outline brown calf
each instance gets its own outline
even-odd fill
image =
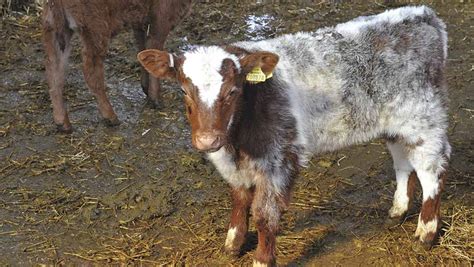
[[[88,87],[97,100],[100,113],[108,125],[118,125],[119,121],[107,97],[104,76],[104,61],[111,38],[124,27],[129,27],[133,29],[138,49],[153,48],[162,49],[169,33],[190,10],[192,0],[107,0],[103,1],[59,0],[49,0],[45,2],[43,16],[43,42],[47,57],[45,64],[50,96],[52,101],[54,121],[60,132],[70,133],[72,129],[68,116],[63,96],[66,64],[71,50],[71,38],[74,32],[79,32],[82,44],[83,73]],[[156,106],[160,103],[160,86],[158,80],[150,76],[142,69],[141,85],[144,91]]]

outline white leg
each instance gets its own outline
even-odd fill
[[[414,170],[408,159],[408,154],[406,150],[402,144],[398,143],[387,143],[387,146],[392,156],[396,177],[397,184],[397,188],[394,195],[393,204],[389,212],[389,217],[394,218],[402,216],[406,213],[409,207],[410,200],[410,196],[408,188],[409,184],[408,182],[410,175]]]

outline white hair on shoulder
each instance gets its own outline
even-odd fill
[[[231,59],[240,71],[240,65],[237,57],[227,52],[223,48],[216,46],[210,46],[208,47],[199,47],[196,49],[185,53],[184,55],[185,59],[183,65],[183,71],[186,76],[191,79],[192,83],[198,88],[198,94],[203,103],[205,103],[208,107],[212,107],[218,96],[223,82],[223,76],[219,73],[224,59]]]

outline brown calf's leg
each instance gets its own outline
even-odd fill
[[[134,35],[136,44],[138,51],[139,52],[145,49],[146,48],[145,43],[146,45],[146,29],[142,28],[135,28],[134,31]],[[147,71],[141,65],[141,86],[144,93],[148,96],[149,80],[149,75]],[[146,26],[148,25],[144,25],[142,26]]]
[[[233,204],[229,227],[225,244],[225,250],[232,255],[236,256],[240,254],[242,245],[244,244],[246,235],[248,230],[249,212],[253,197],[253,188],[238,187],[240,188],[232,188],[232,196]]]
[[[154,49],[163,50],[167,38],[170,32],[189,12],[192,2],[191,0],[163,0],[161,1],[156,1],[154,6],[152,8],[154,11],[152,22],[149,26],[149,30],[145,46],[148,49]],[[158,79],[146,73],[146,76],[149,77],[147,92],[147,95],[155,107],[162,107],[162,101],[160,92],[161,90],[160,83]]]
[[[49,94],[52,102],[53,110],[53,118],[59,132],[70,133],[72,132],[72,127],[68,117],[68,115],[63,95],[65,82],[65,73],[66,71],[68,58],[71,50],[71,45],[70,41],[73,34],[72,30],[65,27],[61,28],[56,28],[54,25],[54,21],[45,21],[43,33],[43,43],[46,54],[45,64],[47,81],[49,86]],[[52,16],[49,16],[47,19],[52,20]]]
[[[95,97],[98,103],[98,107],[101,115],[105,122],[109,126],[114,126],[120,124],[120,123],[108,99],[106,92],[104,69],[104,59],[107,51],[108,37],[99,35],[93,35],[86,33],[81,34],[83,46],[82,56],[83,58],[83,71],[85,79],[89,89]]]
[[[142,72],[142,88],[144,83],[146,86],[146,93],[152,105],[156,108],[160,108],[163,106],[160,92],[161,88],[159,80],[146,72]],[[146,49],[154,49],[163,50],[164,45],[167,37],[169,33],[169,31],[161,25],[153,25],[155,26],[150,26],[151,30],[150,36],[148,36],[146,43]],[[148,81],[144,82],[144,79],[148,79]]]

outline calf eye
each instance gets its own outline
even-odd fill
[[[229,93],[229,94],[227,95],[232,96],[236,93],[237,93],[238,90],[235,86]]]
[[[181,89],[184,95],[188,95],[186,91],[182,86]]]

